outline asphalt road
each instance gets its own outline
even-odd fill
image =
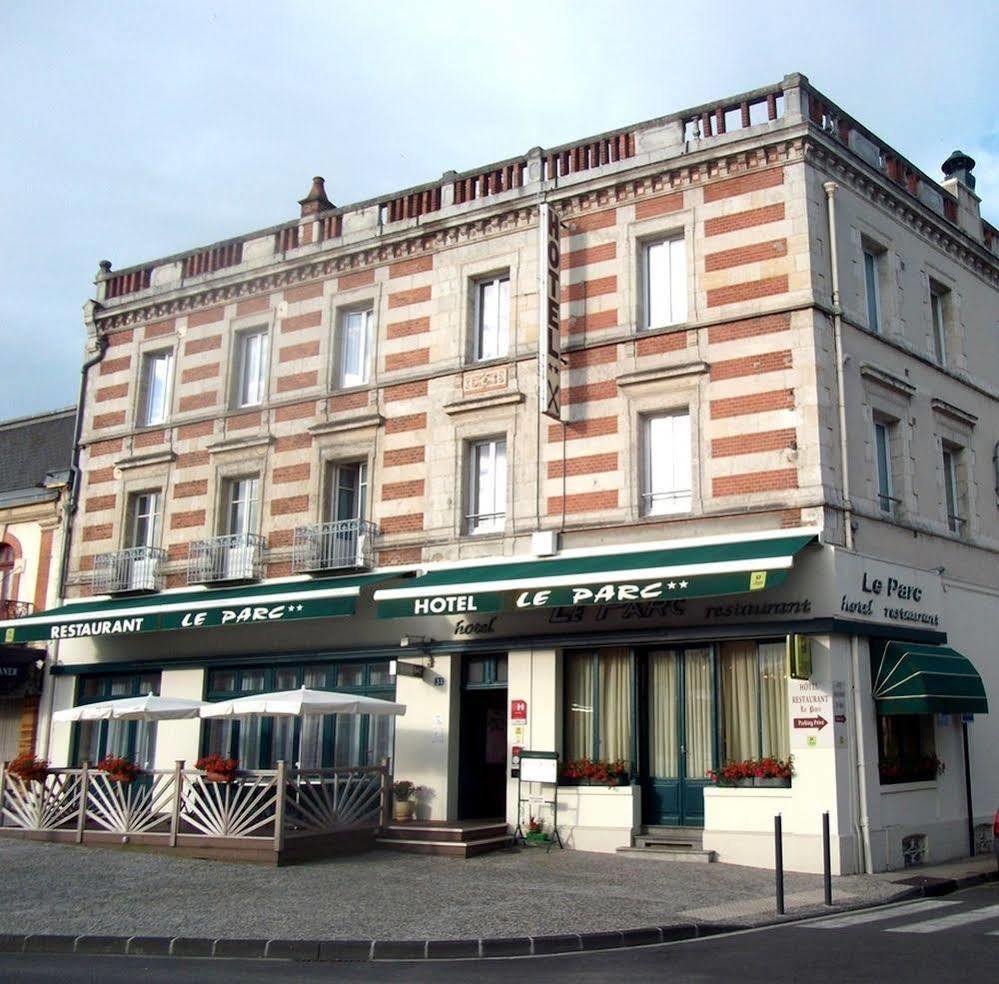
[[[157,984],[204,981],[236,982],[240,984],[325,981],[350,982],[529,981],[604,982],[626,977],[629,984],[640,982],[727,982],[737,978],[740,984],[826,981],[880,984],[889,981],[975,984],[996,981],[999,952],[999,884],[993,883],[937,899],[930,899],[678,944],[548,957],[452,962],[294,963],[270,961],[186,960],[177,958],[0,956],[0,980],[7,982],[107,982],[113,984],[142,980]]]

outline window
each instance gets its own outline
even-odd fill
[[[967,517],[962,516],[964,503],[960,481],[960,473],[962,449],[955,445],[944,442],[942,450],[942,463],[944,487],[944,497],[948,526],[951,531],[959,534],[963,532]]]
[[[393,754],[394,718],[390,716],[349,715],[298,718],[267,717],[230,720],[205,720],[202,732],[202,752],[236,758],[244,769],[272,769],[281,758],[290,764],[300,762],[302,768],[334,768],[375,765]],[[388,661],[377,662],[327,663],[262,668],[250,667],[215,670],[208,673],[206,700],[217,701],[258,693],[307,688],[353,693],[390,700],[395,698],[395,679],[389,675]]]
[[[161,508],[161,494],[157,490],[133,494],[130,498],[129,547],[158,547],[160,538]]]
[[[164,423],[168,418],[169,410],[173,357],[172,350],[145,354],[143,358],[140,395],[139,424],[145,426],[151,426]]]
[[[259,405],[265,401],[268,361],[268,333],[265,329],[240,332],[236,337],[236,372],[234,392],[235,407],[243,407]]]
[[[899,500],[893,493],[894,485],[892,463],[892,450],[895,437],[896,423],[889,421],[876,419],[874,425],[874,447],[876,474],[876,494],[880,511],[888,515],[892,515]]]
[[[471,444],[469,451],[469,471],[470,479],[468,529],[470,533],[501,532],[505,524],[506,486],[506,440],[492,439]]]
[[[115,720],[81,722],[74,725],[72,761],[79,767],[85,761],[95,764],[106,756],[129,758],[143,769],[153,768],[156,739],[156,722]],[[133,675],[81,676],[77,683],[76,704],[81,705],[103,700],[160,693],[160,674],[155,672]]]
[[[570,652],[565,655],[565,761],[575,761],[583,757],[613,762],[621,760],[631,766],[633,755],[633,662],[629,650],[622,648],[609,648],[594,652]]]
[[[734,762],[763,757],[787,758],[790,754],[787,683],[785,668],[785,642],[732,641],[720,643],[721,727],[722,762]]]
[[[938,363],[942,365],[946,363],[946,295],[948,291],[942,286],[931,280],[930,285],[930,305],[934,354]]]
[[[884,784],[935,780],[939,770],[939,763],[936,756],[933,718],[931,714],[885,715],[878,714],[877,719],[880,782]]]
[[[475,281],[475,335],[474,358],[479,361],[503,357],[508,354],[509,340],[509,276],[505,274],[493,278]]]
[[[15,562],[14,549],[8,544],[0,544],[0,603],[13,599],[13,573]],[[9,617],[4,613],[3,618]]]
[[[687,316],[687,297],[686,253],[684,239],[680,237],[646,244],[643,248],[643,328],[651,329],[683,323]]]
[[[644,447],[642,509],[643,515],[655,515],[685,512],[691,509],[691,441],[689,412],[646,417],[644,421]]]
[[[328,521],[358,520],[364,518],[367,492],[367,462],[351,462],[349,463],[334,463],[329,466],[327,514]]]
[[[870,248],[864,248],[863,253],[868,328],[872,331],[880,333],[882,329],[881,321],[880,276],[881,254]]]
[[[373,312],[370,308],[345,312],[340,316],[338,358],[338,386],[342,388],[364,385],[369,379],[370,352],[372,340]]]
[[[223,532],[228,535],[239,537],[246,537],[257,532],[259,517],[259,478],[254,476],[230,479],[225,483],[224,502],[224,521]]]

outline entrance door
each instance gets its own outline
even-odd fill
[[[459,759],[458,820],[493,819],[505,816],[507,784],[507,738],[506,715],[507,687],[507,657],[503,655],[466,657],[463,661],[463,686],[461,700],[459,735],[460,740]]]
[[[650,825],[699,826],[704,822],[703,790],[708,783],[706,773],[714,764],[716,727],[714,671],[714,657],[710,647],[651,651],[646,654],[641,675],[642,727],[642,784],[643,822]]]

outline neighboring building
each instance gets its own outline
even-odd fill
[[[387,197],[337,209],[317,178],[297,221],[119,272],[102,263],[87,321],[91,350],[108,349],[88,378],[83,431],[85,477],[69,563],[72,606],[20,624],[16,637],[58,639],[55,706],[149,690],[208,699],[306,685],[392,696],[409,706],[396,731],[363,719],[294,727],[275,721],[114,729],[102,724],[52,728],[53,757],[73,762],[115,751],[161,767],[217,749],[261,768],[282,757],[332,765],[393,754],[395,774],[426,787],[421,815],[441,820],[517,814],[514,748],[624,762],[630,785],[559,789],[560,823],[575,848],[609,850],[629,845],[644,825],[698,828],[722,860],[768,864],[773,814],[782,812],[790,867],[820,868],[821,812],[831,813],[834,871],[876,870],[966,854],[999,801],[992,756],[999,730],[982,697],[999,695],[996,477],[999,233],[981,218],[968,158],[951,158],[941,186],[795,74],[773,86],[555,149],[541,150]],[[791,789],[707,789],[706,771],[727,761],[794,754],[796,775]],[[973,811],[968,817],[960,712],[968,710]],[[784,657],[788,638],[813,661],[789,679]],[[390,674],[393,657],[424,670]]]
[[[63,548],[62,532],[76,416],[74,407],[63,410],[0,422],[0,619],[8,624],[59,602],[58,571]],[[47,653],[43,646],[14,644],[10,627],[0,635],[0,761],[7,761],[22,752],[35,752],[42,664]]]

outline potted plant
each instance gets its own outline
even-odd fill
[[[131,784],[142,771],[138,766],[126,758],[107,756],[98,763],[96,767],[99,771],[106,773],[111,781],[126,784]]]
[[[784,761],[773,757],[765,757],[753,763],[753,781],[755,787],[790,787],[793,773],[793,756]]]
[[[404,822],[412,820],[415,806],[412,797],[416,788],[412,782],[407,780],[393,781],[393,821]]]
[[[525,834],[525,842],[528,844],[547,844],[549,840],[549,836],[545,833],[543,820],[530,815]]]
[[[585,757],[578,760],[570,761],[564,765],[561,774],[561,783],[568,785],[604,785],[610,787],[629,784],[629,766],[624,760],[592,760]]]
[[[196,763],[196,768],[205,773],[204,779],[208,782],[223,783],[230,783],[234,780],[239,761],[216,754],[212,754],[200,758]]]
[[[10,761],[7,765],[8,774],[18,777],[23,783],[35,782],[44,783],[48,770],[48,761],[43,759],[37,759],[29,753],[22,753]]]

